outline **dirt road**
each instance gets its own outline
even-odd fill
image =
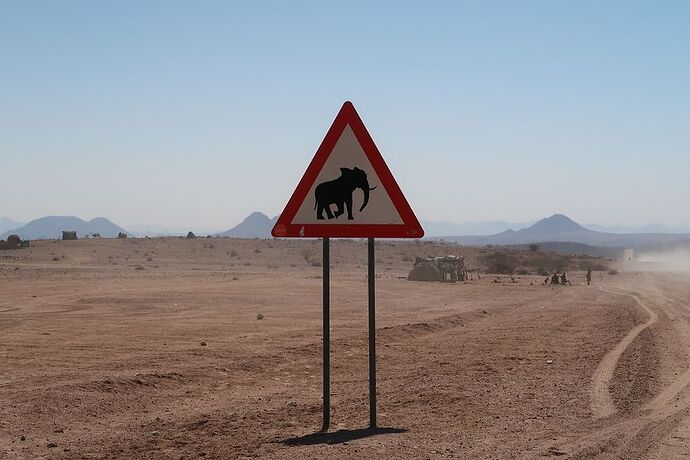
[[[411,257],[432,249],[413,245],[385,244],[378,248],[377,308],[379,425],[387,429],[368,433],[367,376],[365,245],[337,240],[332,248],[332,434],[315,434],[321,424],[320,272],[317,244],[252,240],[153,240],[42,243],[15,258],[0,258],[0,458],[531,458],[549,456],[577,458],[680,458],[689,451],[690,421],[690,284],[686,276],[635,272],[614,276],[596,272],[594,286],[585,286],[583,274],[570,273],[574,287],[541,286],[541,277],[519,276],[514,283],[491,277],[453,285],[404,281]]]

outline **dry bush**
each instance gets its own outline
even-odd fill
[[[481,257],[483,263],[487,272],[498,274],[512,274],[519,264],[518,258],[511,254],[504,252],[493,252]]]

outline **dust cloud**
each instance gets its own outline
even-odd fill
[[[684,248],[667,251],[654,251],[638,253],[635,258],[637,269],[661,271],[684,272],[690,272],[690,248]]]

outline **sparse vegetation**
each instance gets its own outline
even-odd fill
[[[492,252],[482,257],[482,261],[485,265],[486,269],[489,273],[504,274],[512,274],[518,265],[519,263],[518,259],[512,254],[504,252]]]

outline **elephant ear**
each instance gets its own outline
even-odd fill
[[[341,168],[340,167],[341,173],[344,176],[346,176],[353,173],[353,170],[352,170],[348,168],[343,168],[345,167]]]

